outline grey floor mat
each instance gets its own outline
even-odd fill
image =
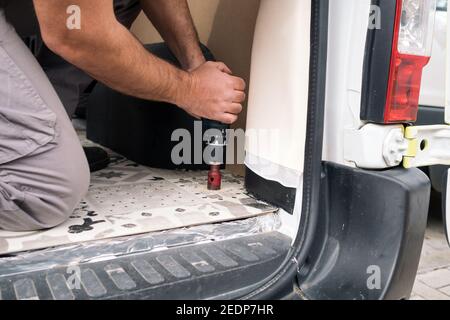
[[[89,193],[67,222],[62,225],[47,231],[19,233],[0,231],[0,255],[70,244],[146,233],[151,232],[234,220],[252,217],[277,211],[274,207],[254,199],[246,194],[242,179],[226,173],[223,179],[223,189],[219,191],[208,191],[206,187],[206,172],[169,171],[144,167],[113,154],[113,162],[107,169],[93,174]]]

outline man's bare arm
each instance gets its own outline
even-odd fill
[[[192,19],[187,0],[141,0],[141,5],[145,13],[155,26],[176,57],[180,61],[181,65],[184,70],[194,70],[205,62],[199,43],[199,38]]]
[[[181,91],[188,90],[189,82],[188,75],[150,54],[141,45],[126,29],[118,23],[114,15],[112,0],[107,0],[34,0],[35,7],[44,40],[51,50],[62,56],[68,61],[86,71],[94,77],[108,85],[123,92],[140,98],[160,100],[175,103],[179,103]],[[68,15],[66,11],[69,6],[75,4],[81,8],[81,30],[70,30],[65,26]]]
[[[198,116],[230,123],[235,121],[242,108],[239,108],[245,84],[239,79],[226,74],[227,67],[219,63],[209,64],[190,74],[175,67],[149,53],[135,37],[115,19],[112,0],[33,0],[35,7],[44,41],[50,49],[68,61],[91,75],[98,80],[117,90],[129,95],[145,99],[162,101],[176,104],[193,114]],[[67,15],[66,10],[71,5],[78,5],[81,9],[81,30],[69,30],[66,25]]]

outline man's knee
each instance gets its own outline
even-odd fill
[[[11,231],[34,231],[52,228],[61,224],[68,220],[79,203],[86,194],[89,186],[90,176],[88,166],[85,159],[81,157],[74,162],[66,164],[55,170],[49,170],[50,174],[45,178],[32,176],[20,179],[3,179],[6,181],[0,181],[0,229]]]
[[[89,183],[89,170],[83,164],[77,174],[66,174],[60,182],[52,186],[52,188],[43,194],[33,197],[33,194],[28,194],[24,197],[28,203],[28,207],[32,210],[31,214],[36,221],[35,230],[47,229],[55,227],[67,221],[88,191]]]
[[[54,186],[53,190],[48,190],[45,196],[40,198],[51,204],[51,214],[43,216],[43,222],[44,228],[52,228],[65,222],[72,215],[74,210],[79,204],[83,197],[87,194],[90,182],[90,175],[89,168],[84,158],[73,165],[63,175],[62,179]]]

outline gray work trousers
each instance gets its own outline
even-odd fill
[[[87,191],[89,184],[89,168],[80,143],[62,103],[42,68],[17,34],[14,29],[6,20],[4,11],[0,8],[0,229],[11,231],[31,231],[50,228],[62,223],[68,218]]]
[[[9,16],[6,20],[4,9],[0,8],[0,230],[17,231],[33,231],[54,227],[66,221],[87,191],[89,184],[89,169],[85,156],[70,120],[83,92],[92,84],[93,79],[86,74],[53,53],[43,44],[31,0],[11,1],[6,9]],[[138,0],[113,0],[117,19],[129,28],[141,10]],[[32,39],[33,47],[25,45],[22,39]],[[14,27],[20,32],[19,36]]]

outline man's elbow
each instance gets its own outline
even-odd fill
[[[81,58],[81,54],[83,45],[81,41],[76,39],[77,37],[68,33],[71,31],[51,32],[42,31],[42,37],[43,41],[48,48],[53,52],[68,61],[74,63]]]

